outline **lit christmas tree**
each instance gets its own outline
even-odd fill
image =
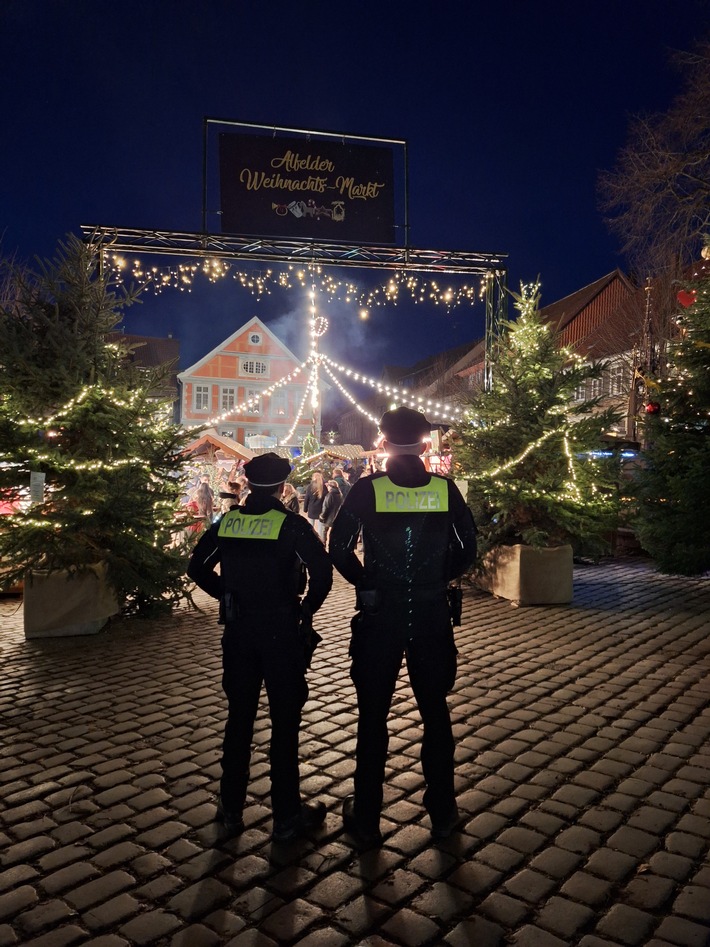
[[[710,277],[704,264],[696,279],[678,291],[679,313],[677,317],[678,337],[669,344],[667,377],[663,380],[649,381],[646,389],[651,392],[643,420],[645,445],[641,457],[641,463],[630,489],[634,510],[631,522],[645,550],[652,555],[661,571],[672,574],[697,575],[710,570],[710,509],[706,501],[710,455]]]
[[[597,557],[607,550],[616,519],[618,470],[612,459],[600,455],[601,435],[610,428],[617,417],[612,410],[597,411],[599,398],[575,402],[575,392],[587,379],[601,377],[603,364],[589,365],[561,345],[553,329],[542,321],[538,312],[540,296],[539,284],[521,287],[521,295],[513,294],[518,318],[502,324],[493,359],[491,390],[475,394],[467,406],[466,423],[458,428],[453,450],[455,476],[469,480],[468,501],[479,530],[479,554],[501,545],[555,546],[571,543],[575,554]]]
[[[29,570],[79,572],[98,561],[107,563],[108,579],[125,611],[149,615],[169,608],[185,594],[186,549],[174,541],[175,517],[182,484],[179,475],[186,461],[180,452],[189,439],[171,420],[171,405],[156,398],[169,367],[154,371],[139,370],[132,362],[130,346],[108,337],[121,323],[121,307],[134,300],[127,291],[119,298],[99,275],[95,252],[75,238],[70,238],[55,260],[34,273],[7,265],[0,319],[3,350],[0,359],[0,441],[4,446],[0,477],[0,498],[13,514],[0,516],[0,557],[5,587]],[[31,497],[30,483],[41,484]]]

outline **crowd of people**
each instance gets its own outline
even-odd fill
[[[313,831],[324,822],[327,807],[321,802],[304,802],[300,792],[299,737],[302,710],[308,697],[307,670],[320,637],[312,625],[331,588],[334,567],[355,589],[356,612],[351,620],[350,673],[357,697],[358,717],[353,795],[345,799],[342,811],[343,828],[360,848],[381,844],[380,817],[389,740],[388,717],[397,680],[404,660],[422,721],[421,764],[426,787],[423,798],[434,841],[449,837],[460,821],[454,793],[454,742],[447,699],[456,675],[455,625],[460,624],[460,590],[454,582],[472,565],[476,554],[476,528],[471,513],[453,480],[429,471],[421,459],[431,427],[422,413],[403,407],[385,413],[380,422],[387,469],[348,479],[340,466],[328,473],[315,469],[305,490],[302,510],[296,492],[285,484],[292,471],[289,461],[272,452],[258,456],[244,466],[248,493],[203,530],[190,559],[188,574],[202,590],[219,600],[219,620],[222,625],[223,686],[228,706],[222,757],[218,817],[230,837],[243,832],[253,735],[262,686],[266,689],[271,726],[269,755],[274,842],[283,843]]]
[[[348,461],[347,465],[314,469],[306,486],[299,489],[290,482],[285,483],[281,502],[290,512],[303,513],[320,539],[327,544],[328,533],[334,522],[339,510],[353,483],[374,468],[366,462],[353,464]],[[244,464],[239,462],[228,474],[222,471],[218,490],[211,487],[209,475],[203,474],[193,488],[185,505],[185,510],[195,519],[188,528],[192,533],[198,533],[209,527],[231,509],[244,506],[250,491],[249,481],[244,472]]]

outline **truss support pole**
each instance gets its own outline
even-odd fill
[[[486,276],[485,295],[485,311],[486,315],[485,328],[484,385],[484,391],[490,391],[492,387],[493,373],[493,366],[496,355],[496,347],[501,325],[507,319],[507,291],[506,270],[489,270]]]

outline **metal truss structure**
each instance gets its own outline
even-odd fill
[[[150,254],[168,257],[183,257],[203,259],[235,260],[313,266],[353,267],[367,269],[454,275],[478,275],[484,280],[486,313],[485,344],[485,383],[489,387],[494,347],[500,322],[505,318],[507,297],[506,282],[506,254],[489,254],[466,251],[444,251],[388,246],[384,247],[248,236],[155,230],[123,229],[100,226],[82,225],[81,230],[85,241],[95,246],[98,252],[106,251],[129,254]]]

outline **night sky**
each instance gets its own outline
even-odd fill
[[[668,51],[687,48],[710,30],[708,3],[697,0],[679,2],[503,0],[493,3],[409,0],[312,0],[299,4],[237,0],[2,0],[0,7],[0,97],[4,143],[0,151],[0,250],[22,260],[53,256],[58,240],[83,224],[198,232],[202,218],[202,137],[204,117],[408,141],[410,246],[508,254],[510,288],[541,276],[544,306],[625,265],[597,207],[597,172],[612,167],[633,113],[665,110],[680,87]],[[263,319],[301,357],[307,352],[305,293],[277,289],[258,301],[230,278],[213,287],[201,279],[190,294],[149,295],[126,315],[126,330],[149,335],[173,334],[181,340],[183,369],[211,350],[254,314]],[[374,309],[366,323],[346,301],[318,307],[331,323],[322,348],[357,369],[378,375],[384,364],[404,365],[482,335],[484,314],[481,304],[453,309],[414,304],[404,295],[398,305]],[[349,270],[332,274],[372,285],[373,273]],[[150,266],[169,262],[144,256]]]

